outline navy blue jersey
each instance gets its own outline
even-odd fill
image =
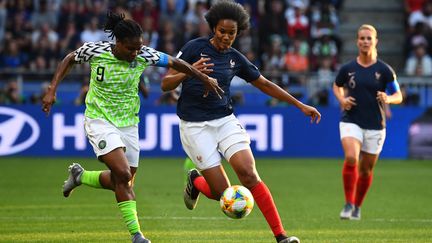
[[[383,104],[377,100],[377,91],[385,92],[390,89],[393,94],[396,90],[391,90],[392,85],[397,84],[396,75],[392,68],[383,61],[379,60],[374,64],[368,67],[364,67],[358,64],[356,60],[354,60],[342,66],[336,78],[335,84],[340,87],[345,87],[348,93],[347,95],[355,98],[356,106],[354,106],[349,110],[344,110],[340,121],[354,123],[364,129],[380,130],[386,127],[385,109],[384,104]]]
[[[212,91],[205,99],[203,96],[205,88],[202,81],[194,78],[188,78],[182,82],[182,88],[177,107],[177,114],[182,120],[189,121],[207,121],[224,117],[233,113],[233,109],[230,94],[230,84],[235,75],[249,82],[256,80],[260,77],[260,72],[247,58],[234,48],[230,48],[222,52],[218,51],[210,42],[210,38],[200,38],[189,41],[180,51],[178,57],[191,64],[197,61],[201,58],[212,58],[209,62],[215,64],[212,68],[213,72],[208,75],[216,79],[219,85],[225,92],[221,99]]]

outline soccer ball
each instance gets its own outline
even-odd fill
[[[227,188],[223,193],[220,199],[220,206],[224,214],[231,218],[236,219],[240,219],[245,217],[250,214],[253,208],[254,204],[254,200],[252,195],[250,191],[246,187],[238,185],[234,185]]]

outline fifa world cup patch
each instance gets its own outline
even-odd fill
[[[106,146],[106,141],[105,140],[101,140],[98,144],[98,146],[100,149],[104,149]]]

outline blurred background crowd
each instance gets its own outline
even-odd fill
[[[123,14],[139,23],[144,31],[144,40],[146,45],[174,56],[187,41],[202,36],[209,36],[211,33],[203,16],[211,4],[211,0],[21,0],[0,0],[0,104],[38,103],[46,88],[58,63],[65,55],[81,46],[84,42],[105,40],[112,41],[102,29],[108,9]],[[305,102],[315,105],[332,105],[331,87],[335,73],[343,62],[340,57],[344,45],[355,45],[355,43],[344,43],[340,37],[340,12],[343,7],[343,0],[236,0],[250,12],[251,29],[239,36],[234,46],[262,71],[265,76]],[[406,39],[404,49],[404,66],[395,71],[400,75],[432,76],[432,0],[404,0],[404,35]],[[59,96],[59,102],[82,105],[88,86],[89,65],[77,65],[59,90],[63,95]],[[144,97],[149,97],[148,101],[153,105],[174,105],[178,96],[175,92],[163,93],[158,89],[161,78],[167,70],[163,68],[148,68],[142,76]],[[233,92],[233,100],[236,105],[242,105],[247,101],[252,101],[252,105],[285,105],[264,97],[257,98],[255,93],[245,86],[243,80],[237,79]],[[417,105],[419,98],[415,92],[409,94],[406,104]],[[375,23],[379,31],[379,25]]]

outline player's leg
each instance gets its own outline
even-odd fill
[[[358,168],[359,158],[361,146],[361,141],[363,140],[363,136],[361,128],[354,124],[350,123],[346,123],[340,122],[340,129],[341,141],[344,153],[344,161],[342,171],[342,176],[345,199],[345,204],[343,208],[340,213],[340,219],[350,219],[352,212],[354,208],[354,197],[356,189],[356,185],[358,178]]]
[[[264,182],[260,178],[255,166],[255,161],[250,146],[250,140],[249,136],[236,117],[232,115],[223,120],[218,128],[218,136],[222,138],[218,143],[219,145],[219,149],[225,158],[230,163],[237,175],[241,183],[250,190],[260,210],[263,214],[274,235],[276,238],[277,242],[299,242],[297,238],[295,237],[288,238],[284,229],[276,206],[271,193]]]
[[[180,120],[180,136],[183,148],[187,155],[193,162],[196,168],[191,170],[188,172],[187,181],[184,191],[184,201],[187,208],[191,210],[195,208],[198,200],[200,192],[211,199],[218,199],[213,194],[212,189],[204,178],[198,171],[201,171],[205,174],[209,174],[210,177],[213,173],[205,171],[207,170],[219,172],[226,176],[221,165],[221,157],[217,149],[217,143],[214,126],[212,126],[205,122],[189,122]]]
[[[195,208],[198,200],[199,193],[204,194],[208,199],[218,200],[223,192],[230,184],[229,180],[226,174],[224,169],[221,164],[221,158],[218,152],[215,150],[213,154],[207,158],[208,163],[203,163],[195,162],[200,167],[198,167],[201,171],[201,175],[198,171],[198,169],[193,169],[189,171],[188,176],[188,182],[185,188],[184,193],[184,201],[187,208],[191,210]]]
[[[132,187],[132,175],[128,161],[124,152],[123,148],[118,148],[104,155],[100,155],[100,159],[107,165],[111,172],[111,179],[114,186],[114,191],[117,203],[129,232],[132,236],[133,242],[146,242],[146,240],[141,233],[140,226],[137,214],[137,210],[135,198],[135,194]]]
[[[232,146],[225,152],[230,163],[237,175],[241,183],[251,191],[255,201],[270,227],[277,242],[300,242],[296,237],[287,237],[286,232],[284,229],[281,219],[271,193],[267,186],[260,178],[256,169],[253,155],[248,143],[240,143]],[[230,149],[236,150],[241,149],[230,156]]]
[[[124,146],[130,148],[126,151],[126,155],[129,161],[135,161],[138,163],[139,152],[138,139],[138,133],[135,126],[118,129],[107,122],[100,119],[92,119],[85,117],[85,126],[84,126],[86,134],[93,149],[98,158],[103,154],[107,153],[115,148]],[[73,190],[75,188],[81,184],[96,188],[100,188],[114,190],[111,173],[111,170],[95,171],[91,171],[85,170],[79,163],[73,163],[69,168],[69,178],[64,182],[63,189],[63,193],[65,197],[68,197]],[[115,134],[118,133],[125,133],[117,136],[123,136],[124,141],[118,142],[116,137],[114,141],[110,141],[107,137],[107,134]],[[130,167],[133,179],[135,175],[137,164]]]
[[[361,150],[361,158],[359,164],[359,177],[357,181],[356,187],[356,191],[354,203],[355,207],[353,213],[352,211],[351,219],[360,220],[361,216],[360,208],[372,183],[373,177],[373,170],[379,157],[381,151],[385,140],[385,130],[365,130],[365,141],[362,146]]]

